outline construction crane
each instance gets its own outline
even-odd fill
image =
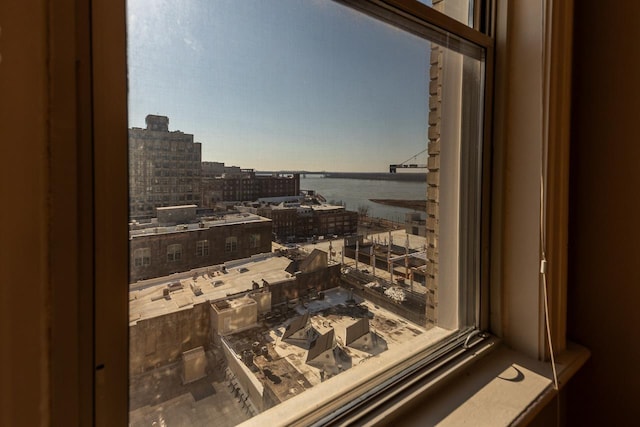
[[[389,169],[389,173],[397,173],[397,169],[405,169],[403,168],[412,169],[427,169],[427,164],[406,163],[415,158],[421,154],[427,151],[427,147],[425,149],[416,154],[403,162],[396,164],[390,164]]]

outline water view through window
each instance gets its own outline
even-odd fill
[[[365,376],[371,359],[396,365],[412,353],[471,325],[457,312],[461,296],[458,263],[460,218],[470,207],[461,202],[462,162],[476,160],[481,133],[482,55],[461,53],[378,20],[334,1],[160,1],[132,0],[128,2],[130,285],[130,425],[236,425],[307,393],[339,394]]]

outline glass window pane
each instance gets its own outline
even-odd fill
[[[440,12],[466,25],[473,27],[474,25],[474,8],[475,0],[417,0],[421,3],[431,7]]]
[[[410,33],[333,1],[277,1],[152,2],[133,0],[128,2],[130,250],[130,419],[131,425],[212,423],[234,425],[312,392],[324,398],[372,375],[371,366],[406,366],[407,357],[475,325],[478,253],[480,169],[484,67],[483,50],[432,28],[422,34],[413,27]]]

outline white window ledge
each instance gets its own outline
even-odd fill
[[[365,424],[371,425],[401,421],[403,426],[424,426],[429,425],[452,426],[468,425],[479,426],[523,425],[532,420],[558,392],[554,389],[551,365],[530,358],[512,350],[494,340],[434,379],[414,390],[380,412],[367,418]],[[576,344],[568,343],[566,351],[556,356],[559,387],[562,388],[573,375],[583,366],[590,354],[587,349]],[[452,378],[442,381],[442,377],[453,374]],[[476,357],[487,352],[483,357]]]
[[[473,345],[470,350],[443,361],[419,378],[414,377],[400,383],[394,391],[389,390],[382,395],[335,420],[331,420],[331,416],[319,419],[310,414],[326,405],[347,404],[354,399],[353,393],[347,393],[343,398],[327,400],[326,392],[317,387],[245,422],[242,426],[285,425],[291,426],[315,424],[346,425],[378,425],[429,426],[433,425],[450,426],[468,425],[481,426],[522,425],[533,419],[558,392],[554,389],[551,363],[543,363],[510,349],[494,336]],[[560,389],[575,374],[591,355],[588,350],[576,344],[568,343],[566,351],[556,356],[556,364]],[[381,375],[368,369],[368,373],[348,380],[355,392],[357,385],[368,377]],[[345,372],[344,379],[355,372]]]

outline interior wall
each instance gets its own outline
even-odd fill
[[[637,364],[640,360],[640,335],[636,329],[640,322],[640,203],[640,145],[638,139],[638,126],[640,122],[640,2],[622,1],[581,0],[575,2],[575,16],[571,155],[568,314],[568,338],[591,349],[592,358],[569,384],[566,395],[567,420],[569,425],[624,425],[637,417],[640,388],[640,371]]]
[[[640,25],[640,2],[603,2],[599,0],[575,1],[574,73],[573,90],[570,238],[569,246],[568,337],[592,350],[592,358],[568,385],[566,397],[567,419],[571,425],[624,424],[635,417],[640,386],[640,373],[635,366],[640,352],[640,339],[635,331],[640,319],[640,248],[639,216],[640,154],[636,127],[640,122]],[[46,425],[49,419],[49,320],[48,211],[48,163],[47,12],[47,2],[14,2],[0,2],[0,142],[0,156],[3,160],[0,196],[3,201],[0,258],[2,293],[0,301],[0,425]]]
[[[46,2],[4,2],[0,3],[0,158],[2,162],[0,181],[0,284],[0,425],[47,425],[50,413],[49,378],[49,321],[48,210],[48,93],[47,56],[48,50],[46,30],[48,16]]]

